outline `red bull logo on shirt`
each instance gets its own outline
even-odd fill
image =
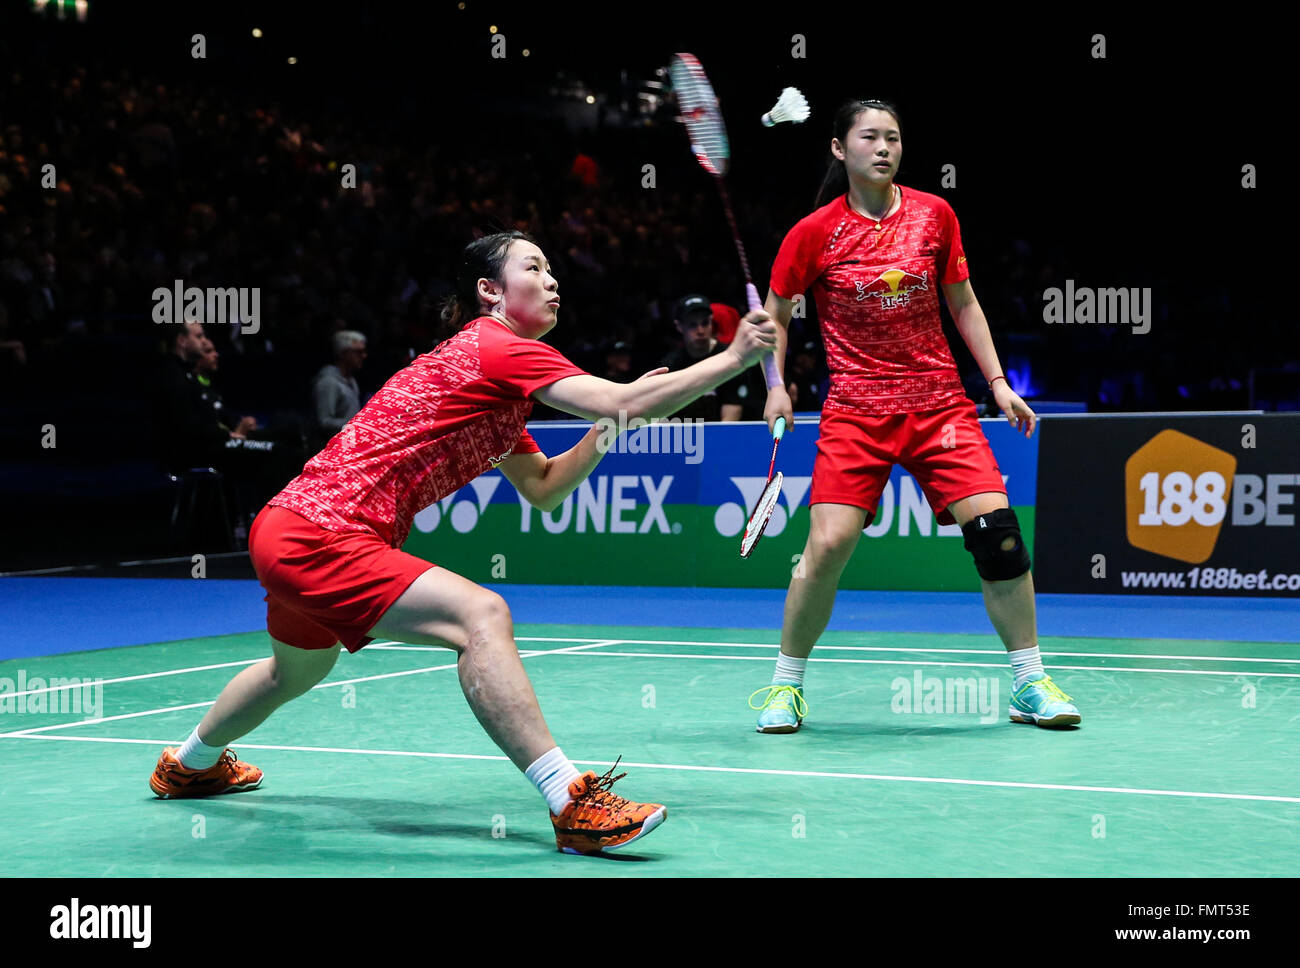
[[[915,290],[929,290],[928,281],[928,269],[919,275],[900,269],[892,268],[882,273],[874,280],[868,283],[854,282],[857,292],[856,301],[864,301],[870,297],[879,297],[881,309],[890,309],[909,306],[911,292]]]

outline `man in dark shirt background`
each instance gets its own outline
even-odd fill
[[[219,368],[220,355],[210,340],[205,336],[202,342],[202,354],[195,366],[194,375],[200,389],[199,394],[202,401],[213,410],[218,423],[225,429],[229,430],[232,439],[245,439],[250,433],[262,429],[254,416],[242,416],[236,423],[233,416],[226,411],[222,395],[214,384],[214,379]],[[235,421],[234,427],[229,425]]]
[[[246,529],[249,519],[300,470],[306,459],[297,426],[265,428],[252,416],[238,417],[226,407],[214,380],[219,367],[219,354],[198,322],[188,322],[168,332],[168,351],[163,360],[157,390],[161,458],[169,471],[177,475],[193,468],[212,467],[226,475],[226,490],[235,510],[237,534]]]
[[[740,374],[671,416],[681,418],[717,421],[760,420],[766,398],[766,391],[761,367],[750,367]],[[678,300],[673,311],[674,324],[683,340],[682,346],[664,358],[661,365],[677,370],[725,350],[730,345],[717,340],[714,316],[709,300],[702,295],[690,294]]]
[[[188,322],[168,332],[168,351],[162,364],[157,390],[161,456],[171,471],[178,472],[193,467],[219,465],[226,442],[238,436],[224,424],[212,404],[204,399],[204,389],[197,379],[196,368],[204,356],[204,345],[208,342],[200,323]]]

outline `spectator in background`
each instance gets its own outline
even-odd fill
[[[21,339],[13,338],[9,328],[8,310],[4,303],[0,301],[0,377],[10,380],[16,377],[19,371],[27,365],[27,358],[26,347]]]
[[[219,354],[212,342],[204,335],[202,342],[202,353],[195,365],[194,377],[199,387],[199,397],[213,412],[219,424],[225,429],[229,430],[231,438],[244,439],[251,432],[259,429],[258,420],[252,416],[244,416],[235,422],[225,410],[224,402],[221,394],[214,385],[213,379],[219,368]],[[229,426],[231,422],[235,423],[234,427]]]
[[[168,351],[163,362],[156,386],[161,439],[159,443],[162,458],[170,470],[179,471],[193,467],[219,465],[224,445],[236,435],[218,416],[211,404],[202,398],[202,389],[195,370],[204,353],[204,344],[208,342],[201,323],[188,322],[178,326],[168,326]]]
[[[265,432],[254,417],[232,418],[211,379],[218,369],[219,355],[199,322],[189,322],[179,326],[169,326],[169,347],[156,388],[156,405],[160,418],[160,455],[168,470],[178,474],[192,468],[212,467],[226,475],[227,492],[236,512],[236,528],[246,526],[245,517],[265,503],[302,465],[301,443],[292,441],[292,429],[277,433]]]
[[[714,421],[736,421],[744,419],[761,420],[766,394],[761,367],[751,367],[671,416],[676,417]],[[704,296],[693,294],[678,299],[674,309],[674,324],[683,341],[682,346],[664,358],[661,365],[675,371],[726,350],[729,344],[716,339],[713,307]]]
[[[362,333],[351,330],[341,330],[332,335],[334,362],[323,367],[314,378],[312,389],[315,442],[317,448],[321,447],[349,421],[360,410],[361,404],[359,386],[354,375],[364,363],[367,353],[366,337]]]
[[[625,341],[616,341],[607,348],[604,361],[604,370],[603,377],[608,380],[619,383],[628,382],[632,360],[630,347]]]

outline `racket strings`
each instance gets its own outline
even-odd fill
[[[783,474],[779,473],[771,480],[758,500],[747,524],[745,533],[742,539],[741,556],[747,558],[765,531],[769,520],[777,504],[783,484]]]
[[[712,173],[719,176],[725,173],[729,159],[729,144],[715,93],[697,60],[690,55],[680,54],[674,59],[670,72],[673,88],[677,95],[681,118],[688,130],[693,149],[701,163]]]

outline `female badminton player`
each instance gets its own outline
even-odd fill
[[[648,833],[667,816],[664,805],[629,801],[609,791],[617,776],[580,773],[552,738],[516,649],[510,611],[499,594],[400,550],[416,513],[497,466],[530,504],[553,510],[592,472],[601,457],[602,435],[595,426],[575,447],[553,458],[544,456],[524,426],[535,400],[585,418],[668,415],[734,376],[775,347],[776,326],[763,312],[747,315],[728,351],[671,374],[658,369],[627,385],[588,375],[539,339],[556,325],[560,303],[558,284],[541,249],[523,232],[506,232],[479,239],[465,248],[455,293],[443,317],[460,331],[398,372],[259,514],[250,532],[250,556],[266,594],[273,657],[245,669],[231,681],[182,746],[163,750],[150,784],[160,798],[202,796],[250,789],[262,782],[262,770],[240,761],[227,746],[253,729],[281,705],[312,688],[329,673],[342,647],[353,653],[377,637],[454,648],[461,687],[481,726],[548,801],[558,849],[577,854],[619,849]]]
[[[786,600],[780,650],[772,683],[750,696],[760,732],[797,732],[808,707],[802,690],[807,659],[829,621],[840,577],[874,511],[895,462],[901,464],[918,480],[940,524],[959,524],[981,580],[988,615],[1008,651],[1014,675],[1010,720],[1050,727],[1079,724],[1080,712],[1045,672],[1038,646],[1030,559],[995,460],[962,384],[940,324],[938,297],[940,285],[958,330],[984,374],[1000,412],[1027,437],[1033,434],[1037,416],[1009,386],[999,362],[986,320],[972,289],[957,218],[944,199],[894,183],[903,148],[897,110],[881,101],[849,101],[834,118],[830,165],[814,210],[786,235],[773,267],[766,309],[778,324],[777,364],[783,363],[794,299],[813,289],[832,378],[823,410],[810,496],[810,528],[799,574],[791,580]],[[781,415],[791,422],[791,399],[780,384],[769,392],[764,414],[771,425]]]

